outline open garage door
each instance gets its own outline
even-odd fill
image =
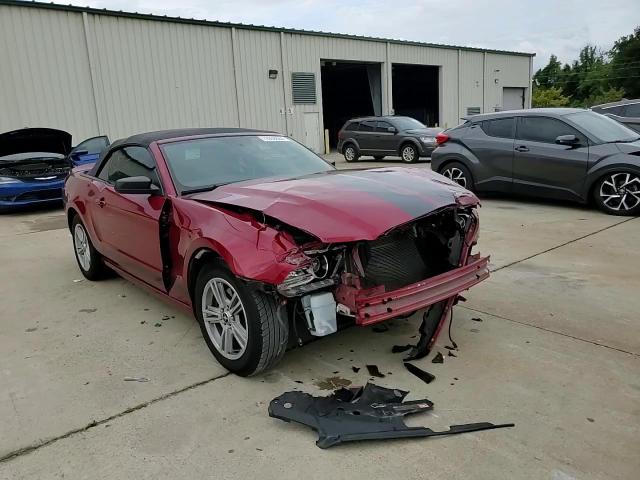
[[[400,64],[392,64],[392,95],[393,107],[395,115],[412,117],[428,126],[434,126],[439,123],[439,67],[435,66]]]
[[[332,149],[337,145],[337,133],[347,120],[356,117],[378,115],[382,115],[381,80],[381,65],[377,63],[362,63],[322,60],[321,72],[323,118],[324,128],[329,130],[329,142]]]

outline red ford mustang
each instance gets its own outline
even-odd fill
[[[488,258],[470,254],[478,236],[477,198],[470,192],[428,169],[394,168],[340,171],[289,137],[269,132],[239,129],[193,129],[145,133],[114,142],[93,166],[76,168],[66,180],[64,198],[78,266],[87,279],[96,280],[110,269],[196,314],[209,350],[224,367],[240,375],[252,375],[276,364],[288,346],[312,337],[334,333],[342,323],[369,325],[426,308],[418,350],[428,351],[459,293],[488,277]]]

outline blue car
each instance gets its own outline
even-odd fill
[[[72,137],[68,132],[46,128],[26,128],[0,134],[0,211],[8,211],[24,206],[56,202],[61,202],[64,181],[71,168],[88,163],[94,163],[105,148],[110,144],[106,136],[93,137],[72,148]]]

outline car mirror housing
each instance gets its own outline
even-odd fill
[[[558,144],[562,145],[575,146],[579,144],[580,142],[578,138],[575,135],[571,134],[569,135],[561,135],[556,138],[555,142]]]
[[[397,134],[397,129],[393,127],[387,127],[387,132],[395,134],[396,132]]]
[[[137,176],[135,177],[127,177],[116,180],[115,185],[115,191],[119,193],[128,194],[142,194],[155,195],[160,193],[160,189],[155,185],[153,185],[151,179],[145,176]]]

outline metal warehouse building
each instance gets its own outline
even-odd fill
[[[384,114],[409,115],[429,125],[452,126],[467,114],[530,106],[532,54],[479,49],[286,29],[157,16],[42,3],[0,0],[0,132],[26,127],[51,127],[69,131],[77,141],[104,133],[113,139],[144,131],[181,127],[214,126],[236,126],[274,130],[291,136],[318,152],[324,152],[324,132],[327,128],[332,145],[344,120],[357,116]]]

